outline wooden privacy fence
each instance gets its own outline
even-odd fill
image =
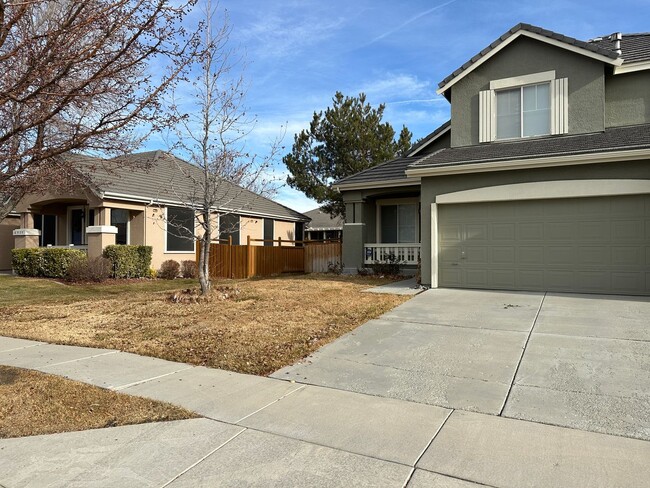
[[[252,239],[248,237],[246,245],[232,245],[232,239],[215,241],[211,244],[209,261],[210,275],[215,277],[234,278],[238,279],[292,272],[298,273],[327,272],[330,263],[340,264],[342,252],[341,242],[329,240],[323,241],[296,241],[279,239],[275,240]],[[253,245],[252,242],[271,243],[274,245]],[[200,242],[196,252],[197,265],[199,259],[200,247]]]

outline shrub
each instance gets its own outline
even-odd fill
[[[341,275],[343,271],[343,264],[337,261],[335,262],[328,262],[328,273],[336,274],[337,275]]]
[[[107,280],[111,275],[111,262],[109,259],[102,257],[97,257],[93,259],[89,259],[86,257],[78,258],[73,260],[67,270],[65,280],[73,282],[101,282]]]
[[[368,269],[370,268],[358,267],[357,270],[358,275],[361,276],[368,276],[371,274],[372,270]]]
[[[180,265],[177,261],[173,260],[165,260],[162,264],[160,269],[157,274],[158,278],[169,280],[173,280],[179,276],[180,269]]]
[[[12,267],[15,273],[21,276],[58,278],[64,278],[71,263],[75,260],[84,259],[87,255],[82,251],[74,249],[56,248],[31,248],[27,249],[12,249]]]
[[[150,279],[156,279],[157,275],[157,270],[156,270],[153,268],[149,268],[148,272],[146,277]]]
[[[198,268],[196,262],[191,260],[185,260],[181,262],[181,277],[189,279],[196,279],[198,276]]]
[[[130,245],[109,245],[104,250],[103,256],[110,260],[111,266],[112,276],[116,278],[139,278],[148,277],[151,264],[152,250],[152,246]]]
[[[375,274],[379,275],[390,276],[394,276],[399,275],[401,261],[399,259],[394,253],[390,253],[385,256],[383,262],[376,261],[375,263],[371,264],[371,268]]]

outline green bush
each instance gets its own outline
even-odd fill
[[[104,250],[103,256],[111,262],[112,277],[117,278],[141,278],[148,277],[152,256],[152,246],[128,245],[109,245]]]
[[[389,276],[395,276],[399,275],[401,262],[397,256],[393,253],[388,253],[390,254],[385,255],[383,261],[375,261],[372,265],[371,263],[371,268],[376,275]]]
[[[73,261],[80,259],[85,259],[86,253],[82,251],[74,249],[56,248],[30,248],[26,249],[12,249],[12,267],[15,273],[21,276],[39,277],[62,278],[66,276],[69,267]]]

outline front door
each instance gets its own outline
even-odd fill
[[[69,219],[69,228],[70,232],[69,237],[69,244],[78,245],[86,245],[86,239],[85,231],[86,225],[86,213],[84,207],[73,207],[69,209],[68,217]]]

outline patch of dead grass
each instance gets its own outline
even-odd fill
[[[49,342],[116,349],[171,360],[253,374],[265,375],[307,356],[323,345],[406,301],[408,297],[393,295],[361,293],[363,289],[388,282],[372,277],[321,275],[307,275],[248,280],[220,280],[213,285],[235,287],[241,291],[234,298],[195,303],[171,303],[169,292],[149,291],[141,287],[108,295],[99,293],[91,299],[84,297],[75,300],[67,296],[65,303],[49,302],[20,304],[19,300],[13,305],[0,307],[3,320],[0,324],[0,334]]]
[[[172,405],[143,398],[117,393],[112,391],[35,371],[4,366],[0,366],[0,438],[17,437],[64,432],[159,421],[177,420],[198,417],[194,413]]]

